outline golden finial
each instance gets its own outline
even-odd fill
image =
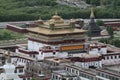
[[[55,15],[58,15],[58,11],[56,9]]]
[[[90,18],[95,18],[93,8],[91,8],[91,11]]]

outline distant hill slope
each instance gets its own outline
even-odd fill
[[[60,14],[65,18],[82,17],[80,16],[74,16],[74,13],[78,13],[79,11],[79,9],[71,7],[60,5],[57,3],[56,4],[56,0],[0,0],[0,21],[13,21],[28,20],[34,20],[39,18],[40,16],[43,19],[47,19],[51,17],[57,10],[59,15]]]
[[[73,7],[63,5],[56,3],[56,0],[0,0],[0,21],[20,21],[31,20],[35,20],[39,18],[40,16],[43,19],[48,19],[57,11],[59,15],[63,17],[64,18],[89,18],[90,10],[91,9],[81,9]],[[115,9],[118,11],[113,11],[112,9],[106,8],[102,9],[98,8],[94,10],[96,14],[95,14],[97,18],[120,18],[120,11],[119,9]]]
[[[82,9],[84,9],[90,7],[90,5],[88,5],[85,1],[79,0],[57,0],[56,2],[62,5],[66,5],[72,7],[76,7]]]
[[[3,21],[9,20],[7,21],[14,20],[12,21],[17,20],[29,20],[29,19],[31,20],[32,18],[35,19],[39,17],[39,16],[44,14],[44,16],[47,16],[49,13],[50,11],[51,13],[50,8],[52,8],[58,4],[54,1],[56,0],[0,0],[0,20]]]

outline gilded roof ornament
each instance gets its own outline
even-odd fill
[[[55,15],[58,15],[58,12],[56,10]]]
[[[93,8],[91,8],[91,11],[90,18],[95,18]]]

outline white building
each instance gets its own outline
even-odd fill
[[[46,22],[41,20],[35,21],[35,24],[39,25],[36,27],[30,27],[25,29],[28,31],[28,43],[27,47],[20,47],[18,46],[17,50],[16,48],[16,53],[20,54],[24,54],[24,55],[32,57],[38,60],[44,60],[44,58],[51,57],[59,57],[63,58],[67,57],[69,52],[72,51],[79,51],[84,49],[84,45],[83,45],[85,41],[85,33],[86,31],[84,30],[75,28],[75,20],[72,19],[67,22],[64,21],[61,17],[57,15],[57,12],[56,15],[52,16],[52,19],[51,19],[47,21]]]
[[[31,76],[32,75],[26,74],[25,73],[27,60],[29,62],[31,61],[27,59],[24,57],[16,56],[14,55],[13,57],[13,52],[11,55],[10,53],[8,54],[3,53],[3,54],[8,55],[8,60],[7,58],[6,64],[0,67],[0,71],[1,69],[2,71],[0,74],[0,80],[31,80],[32,79]]]
[[[3,73],[0,74],[0,80],[23,80],[21,79],[20,78],[15,72],[15,65],[12,64],[10,59],[10,55],[8,53],[8,59],[6,63],[3,67],[0,67],[3,69]]]

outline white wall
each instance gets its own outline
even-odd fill
[[[67,52],[56,52],[54,56],[53,52],[43,53],[39,52],[39,55],[37,57],[38,60],[42,60],[46,57],[54,57],[65,58],[69,55],[68,54]]]
[[[39,51],[40,47],[43,47],[44,45],[44,44],[37,42],[28,40],[28,50],[33,51]]]
[[[105,56],[105,59],[102,60],[102,63],[105,65],[111,65],[120,64],[120,60],[119,55],[111,55],[109,56]],[[114,57],[116,56],[116,58]]]
[[[101,48],[99,51],[98,48],[94,48],[90,50],[89,53],[98,53],[103,54],[107,54],[107,48]]]

